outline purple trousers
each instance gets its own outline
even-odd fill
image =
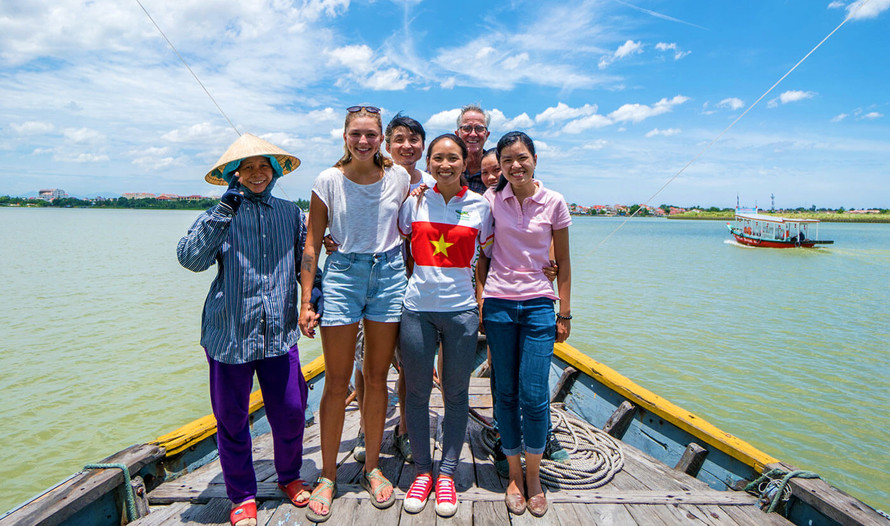
[[[240,364],[227,364],[215,361],[208,356],[211,401],[213,413],[217,421],[217,440],[219,455],[228,497],[235,504],[256,497],[257,483],[252,461],[252,443],[250,433],[248,408],[254,373],[256,373],[263,396],[268,421],[272,430],[274,461],[279,483],[286,484],[300,478],[307,397],[307,386],[301,370],[298,348],[295,344],[286,355]]]

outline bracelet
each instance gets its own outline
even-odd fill
[[[571,320],[572,319],[572,315],[571,314],[567,315],[562,315],[558,313],[556,315],[557,319],[567,320]]]

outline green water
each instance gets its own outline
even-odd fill
[[[815,250],[750,249],[731,244],[723,222],[634,219],[610,236],[621,223],[620,219],[576,218],[571,231],[573,262],[573,345],[642,385],[781,460],[815,471],[835,485],[877,507],[890,510],[890,457],[886,453],[890,423],[890,360],[887,353],[890,338],[890,224],[821,224],[820,237],[837,240],[831,248]],[[198,212],[117,210],[0,209],[0,444],[0,511],[10,508],[83,467],[127,446],[149,440],[208,413],[205,358],[199,344],[200,311],[215,270],[195,274],[181,268],[175,258],[175,245]],[[300,340],[305,362],[321,353],[318,341]]]

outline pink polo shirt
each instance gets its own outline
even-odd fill
[[[557,192],[546,189],[539,180],[535,180],[538,190],[520,205],[509,184],[501,192],[494,192],[492,188],[484,194],[491,206],[494,223],[494,242],[484,253],[492,259],[483,292],[483,298],[497,298],[521,301],[541,297],[559,300],[552,284],[541,270],[550,265],[549,251],[552,240],[552,231],[570,227],[571,217],[564,197]]]

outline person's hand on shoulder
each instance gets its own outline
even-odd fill
[[[243,191],[241,190],[240,179],[240,174],[237,172],[234,173],[226,191],[222,196],[219,203],[222,208],[234,216],[240,206],[243,199]]]

